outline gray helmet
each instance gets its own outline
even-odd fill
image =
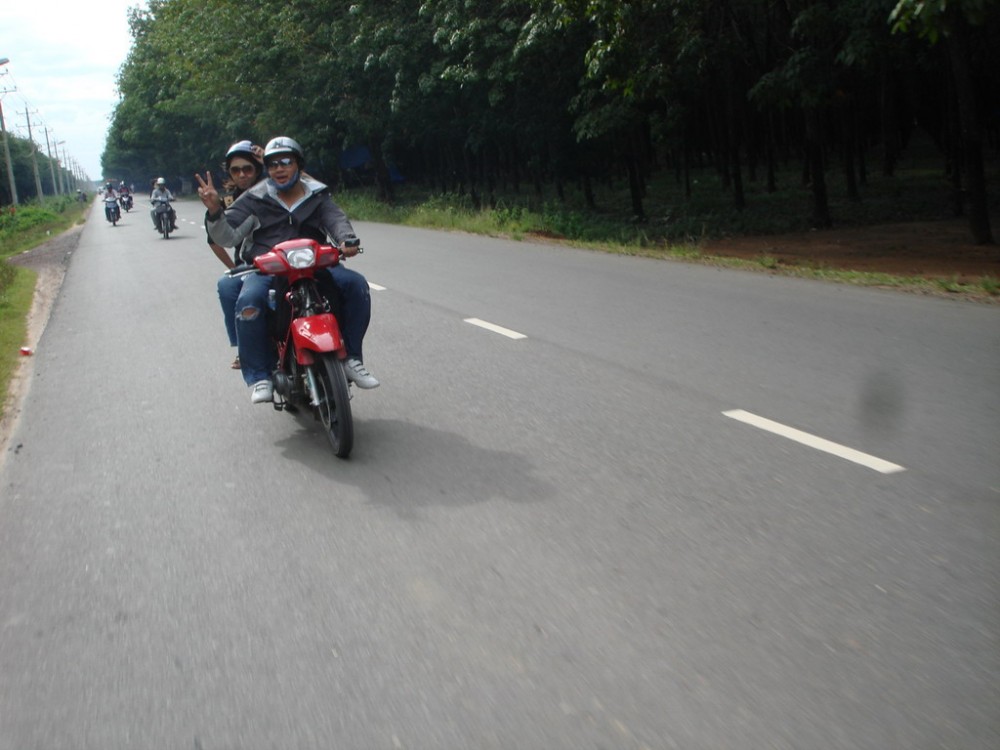
[[[166,181],[164,177],[159,177],[156,181],[156,185],[166,185]]]
[[[250,140],[241,140],[231,145],[228,150],[225,157],[225,163],[227,168],[233,158],[238,156],[246,159],[258,165],[262,164],[261,161],[259,146],[255,146]]]
[[[298,142],[289,137],[283,136],[272,138],[266,145],[264,151],[264,156],[265,162],[272,156],[280,154],[291,153],[296,157],[300,164],[304,161],[304,154],[302,149]]]

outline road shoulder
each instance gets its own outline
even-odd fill
[[[79,224],[56,237],[34,248],[9,259],[12,264],[32,269],[37,273],[37,277],[31,305],[27,318],[27,335],[25,345],[35,351],[49,318],[53,304],[59,292],[72,254],[78,246],[84,225]],[[0,470],[10,449],[17,450],[16,446],[12,448],[9,443],[19,421],[25,397],[29,391],[34,369],[34,356],[21,357],[18,366],[13,372],[0,422]]]

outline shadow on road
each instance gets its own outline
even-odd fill
[[[548,482],[533,476],[536,466],[518,453],[478,447],[459,435],[399,420],[355,420],[355,449],[348,460],[334,458],[322,431],[309,414],[295,417],[302,429],[293,436],[275,444],[287,459],[300,463],[309,471],[318,472],[334,482],[352,484],[362,490],[372,504],[390,509],[404,517],[413,517],[421,507],[465,505],[499,499],[515,502],[535,502],[554,496],[555,490]]]

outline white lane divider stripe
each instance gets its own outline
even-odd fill
[[[512,330],[475,318],[468,318],[463,321],[468,323],[507,337],[513,339],[522,339],[527,338],[527,336]]]
[[[370,289],[376,291],[385,291],[386,287],[376,284],[369,282],[369,285],[368,283]]]
[[[904,467],[787,426],[743,410],[723,411],[723,415],[758,428],[867,467],[884,474],[906,471]]]

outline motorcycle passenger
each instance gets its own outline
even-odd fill
[[[207,210],[206,226],[213,240],[225,247],[241,245],[241,261],[249,262],[282,241],[303,237],[336,242],[345,258],[358,254],[358,246],[346,246],[346,241],[357,239],[353,228],[342,209],[333,202],[326,185],[303,173],[304,156],[300,145],[292,138],[281,136],[270,140],[264,149],[264,164],[269,178],[249,188],[225,213],[209,173],[204,180],[198,174],[199,194]],[[236,302],[237,342],[243,377],[251,392],[252,404],[273,400],[272,374],[276,361],[264,312],[272,277],[260,273],[246,276]],[[362,275],[339,264],[328,269],[339,298],[339,314],[347,357],[345,368],[348,379],[364,389],[375,388],[380,383],[363,365],[362,343],[370,321],[371,305],[368,283]]]
[[[245,191],[264,178],[263,157],[263,149],[249,140],[242,140],[235,143],[227,150],[224,165],[228,177],[222,186],[227,192],[221,196],[223,208],[228,209]],[[224,322],[231,347],[237,347],[237,337],[235,313],[237,299],[245,277],[234,277],[224,274],[219,279],[217,285],[218,294],[224,317]],[[228,268],[234,267],[239,261],[239,247],[235,248],[232,259],[225,248],[213,242],[209,236],[208,243],[217,257]],[[232,364],[232,369],[240,369],[240,360],[238,354]]]
[[[167,187],[165,178],[159,177],[156,181],[150,196],[150,201],[154,204],[154,208],[150,213],[154,229],[158,229],[156,218],[156,211],[155,204],[159,201],[174,201],[174,196]],[[169,215],[171,223],[171,231],[176,231],[176,213],[171,205]]]

